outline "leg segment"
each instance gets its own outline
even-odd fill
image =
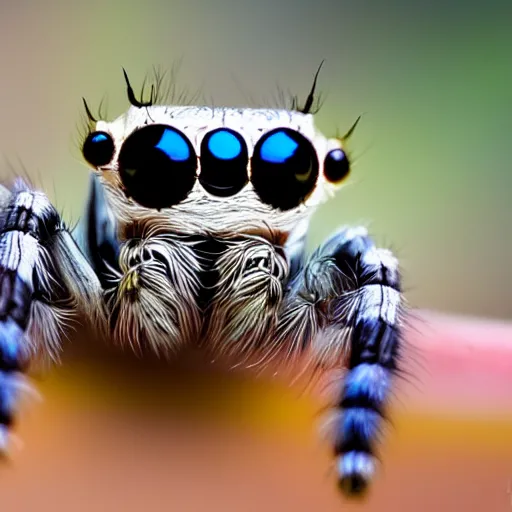
[[[397,370],[400,341],[399,319],[401,295],[397,260],[388,251],[376,248],[364,230],[350,230],[335,237],[333,253],[345,292],[331,302],[333,323],[349,324],[352,328],[348,369],[341,398],[337,406],[343,411],[334,453],[338,456],[338,467],[340,484],[347,493],[358,493],[364,490],[374,471],[374,447],[380,431],[390,387],[392,374]]]
[[[58,213],[43,193],[31,190],[22,180],[17,180],[11,190],[0,186],[0,451],[5,450],[21,383],[21,373],[31,354],[36,351],[53,354],[58,347],[66,325],[78,311],[101,318],[101,288],[98,280],[63,224]]]
[[[397,368],[400,344],[400,328],[401,296],[397,261],[388,250],[376,248],[364,228],[342,230],[335,234],[314,253],[307,264],[291,283],[280,322],[281,329],[288,327],[281,337],[289,343],[293,325],[301,334],[303,346],[311,343],[311,350],[322,363],[328,361],[340,364],[341,358],[349,361],[342,393],[336,405],[340,413],[336,427],[334,448],[340,487],[348,495],[362,494],[373,475],[375,466],[375,448],[381,428],[390,391],[391,379]]]
[[[119,271],[119,260],[120,247],[117,237],[115,220],[107,203],[103,187],[95,174],[91,172],[90,179],[88,199],[85,213],[73,234],[79,245],[99,279],[104,289],[109,287],[109,281],[114,271]]]

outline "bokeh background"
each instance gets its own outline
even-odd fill
[[[512,5],[509,1],[301,0],[40,1],[18,0],[0,5],[0,152],[5,158],[5,170],[24,167],[41,183],[70,222],[80,216],[89,175],[81,159],[78,137],[83,95],[94,108],[106,96],[111,120],[128,107],[120,66],[125,66],[136,89],[154,64],[168,70],[178,62],[177,87],[200,89],[218,105],[271,104],[279,87],[305,98],[320,60],[326,60],[318,85],[325,98],[316,123],[326,134],[345,131],[362,112],[364,116],[349,146],[355,162],[349,186],[317,213],[311,229],[311,244],[318,243],[342,223],[365,223],[379,242],[394,249],[401,259],[409,301],[414,307],[488,318],[502,323],[512,318],[512,259],[510,134],[512,130]],[[19,432],[27,446],[8,469],[0,471],[1,510],[339,510],[347,505],[334,494],[325,446],[315,440],[312,418],[321,400],[315,393],[305,396],[285,383],[211,368],[188,355],[167,366],[150,358],[142,361],[96,343],[94,335],[81,333],[66,353],[64,366],[36,376],[46,404],[28,407]],[[396,412],[396,426],[384,451],[385,469],[367,506],[370,510],[454,510],[508,510],[507,484],[512,475],[512,443],[510,354],[488,358],[488,343],[511,340],[510,329],[477,323],[428,316],[416,323],[412,343],[420,346],[413,383]],[[457,349],[475,341],[472,364]],[[464,335],[446,333],[453,326],[465,326]],[[442,340],[458,354],[446,356]]]

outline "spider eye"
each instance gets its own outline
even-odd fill
[[[196,178],[197,158],[192,145],[186,136],[177,129],[164,125],[157,125],[146,126],[134,132],[125,140],[119,155],[119,173],[127,194],[143,206],[158,209],[173,206],[186,198],[192,189]]]
[[[301,134],[291,129],[285,128],[278,128],[267,133],[256,144],[252,159],[251,180],[256,191],[262,201],[278,209],[287,210],[295,207],[304,201],[314,188],[318,175],[318,160],[312,144]]]
[[[327,154],[324,161],[324,174],[327,180],[333,183],[341,182],[348,174],[350,170],[350,163],[345,153],[342,149],[334,149]]]
[[[89,134],[83,144],[82,151],[84,157],[93,167],[100,167],[108,164],[111,160],[114,154],[115,146],[112,137],[106,132],[97,131]]]
[[[232,130],[223,128],[209,132],[204,138],[201,144],[201,171],[199,177],[199,181],[206,191],[216,196],[225,197],[233,195],[240,191],[246,184],[248,180],[247,170],[248,158],[248,151],[244,140],[239,134]]]

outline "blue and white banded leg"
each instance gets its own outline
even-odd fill
[[[62,340],[71,321],[81,313],[101,321],[102,315],[100,283],[53,206],[43,193],[35,190],[18,178],[10,189],[0,185],[0,454],[8,450],[9,433],[13,423],[20,392],[23,385],[23,372],[27,367],[30,359],[37,353],[50,354],[56,357]]]
[[[401,300],[400,279],[397,260],[389,250],[376,248],[365,228],[349,228],[336,233],[317,249],[291,282],[281,325],[289,326],[283,336],[289,340],[293,331],[302,337],[303,345],[310,345],[317,362],[347,366],[343,388],[336,404],[339,414],[335,423],[334,449],[340,489],[346,494],[352,496],[363,494],[373,476],[376,463],[376,448],[381,430],[389,397],[392,377],[397,371],[400,349]]]

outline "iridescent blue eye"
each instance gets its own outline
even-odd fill
[[[112,137],[107,132],[97,132],[90,133],[84,142],[82,149],[83,156],[89,163],[95,167],[100,167],[106,165],[111,161],[115,149]]]
[[[338,148],[330,151],[326,156],[324,162],[324,174],[327,180],[333,183],[341,182],[348,174],[350,170],[350,163],[345,153],[342,149]]]
[[[216,158],[224,160],[230,160],[240,156],[242,149],[242,144],[239,139],[239,137],[236,133],[223,129],[222,129],[210,134],[207,140],[208,151]]]
[[[262,160],[271,163],[282,164],[284,163],[293,156],[299,145],[292,137],[282,130],[279,130],[265,139],[261,147],[260,154]]]
[[[317,181],[319,165],[317,155],[310,141],[298,132],[288,128],[279,128],[266,133],[256,144],[251,162],[251,182],[262,201],[278,209],[287,210],[298,206],[310,195]]]
[[[95,133],[91,138],[91,142],[95,143],[94,144],[106,141],[108,138],[106,134],[104,133]]]
[[[127,195],[143,206],[158,209],[172,206],[184,200],[192,189],[196,178],[197,158],[192,145],[187,137],[180,131],[170,126],[157,124],[143,127],[133,133],[125,140],[119,155],[119,173]]]
[[[236,194],[245,186],[248,180],[247,166],[248,162],[248,151],[244,139],[236,131],[226,128],[220,128],[207,133],[201,142],[201,169],[199,180],[204,189],[213,195],[224,197]]]
[[[191,154],[188,141],[184,136],[175,130],[168,128],[164,130],[159,142],[154,146],[168,156],[171,161],[182,162],[188,160]]]

